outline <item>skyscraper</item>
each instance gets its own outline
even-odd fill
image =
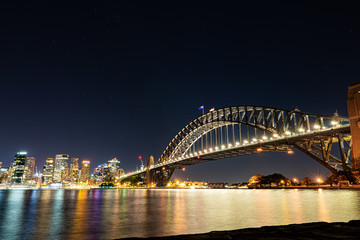
[[[117,171],[120,167],[120,161],[116,158],[114,158],[108,161],[108,166],[110,170],[110,173],[116,173]]]
[[[35,167],[35,159],[36,161],[35,157],[27,157],[27,159],[25,169],[25,173],[24,171],[25,176],[24,179],[26,180],[30,180],[32,179]]]
[[[70,170],[70,181],[73,182],[77,182],[79,178],[79,158],[73,158],[71,159]]]
[[[23,180],[24,171],[25,167],[26,158],[27,154],[26,152],[18,152],[15,156],[11,178],[11,183],[14,184],[22,184]]]
[[[62,173],[65,168],[69,166],[68,165],[69,155],[65,154],[59,154],[55,156],[54,172],[54,176],[53,181],[56,182],[61,182],[62,180]]]
[[[80,182],[81,182],[85,183],[89,178],[90,163],[91,162],[87,160],[83,160],[82,163],[82,167],[80,173],[80,179],[79,177]]]
[[[43,183],[48,184],[52,182],[53,181],[54,165],[54,158],[47,158],[46,160],[46,164],[44,166],[42,177],[42,179]]]

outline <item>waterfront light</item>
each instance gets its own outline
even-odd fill
[[[287,152],[289,154],[294,154],[294,151],[292,149],[288,149]]]
[[[255,150],[258,152],[262,152],[264,150],[260,147]]]

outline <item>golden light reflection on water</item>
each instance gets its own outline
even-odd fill
[[[304,220],[304,213],[302,209],[301,195],[298,189],[294,189],[292,192],[290,202],[291,200],[292,205],[290,205],[294,212],[291,216],[290,214],[290,224],[291,222],[291,217],[295,217],[295,223],[302,223]]]
[[[71,230],[72,235],[79,237],[79,235],[83,235],[82,234],[87,232],[87,221],[86,216],[88,201],[87,203],[88,193],[89,190],[81,189],[79,190],[75,190],[79,192],[77,192],[76,205],[72,222],[73,222]]]
[[[329,212],[328,212],[329,210],[327,206],[327,204],[324,193],[322,189],[318,189],[318,196],[317,200],[318,212],[318,217],[320,221],[324,221],[326,222],[330,221]]]

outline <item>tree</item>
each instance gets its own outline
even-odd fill
[[[307,187],[314,182],[310,179],[311,178],[306,177],[304,178],[300,181],[301,185],[306,185],[306,187]]]
[[[249,181],[248,185],[251,186],[255,186],[256,188],[259,183],[260,185],[260,179],[264,176],[260,174],[259,174],[252,176],[249,180]]]

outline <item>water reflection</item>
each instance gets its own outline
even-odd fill
[[[354,219],[360,219],[360,191],[348,190],[184,190],[112,189],[95,189],[91,190],[0,190],[0,239],[107,239],[127,237],[142,237],[193,233],[261,226],[320,221],[348,221]]]

